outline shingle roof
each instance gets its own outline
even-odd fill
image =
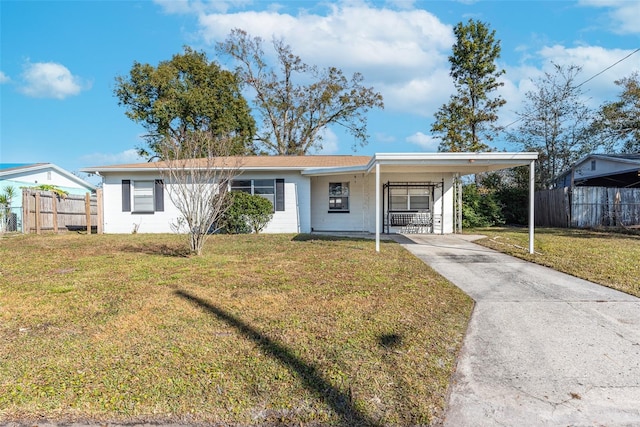
[[[210,159],[195,159],[191,165],[195,167],[199,165],[233,166],[245,169],[299,169],[331,167],[339,167],[362,166],[367,165],[372,156],[328,155],[310,155],[308,156],[253,156],[231,157],[222,157]],[[133,170],[150,169],[154,169],[166,167],[166,162],[146,162],[148,163],[125,164],[87,168],[83,168],[83,171]]]

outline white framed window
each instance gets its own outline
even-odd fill
[[[243,180],[233,180],[231,184],[231,191],[242,191],[254,195],[258,195],[265,198],[271,202],[274,207],[274,211],[285,211],[285,196],[284,198],[285,184],[284,179],[245,179]]]
[[[231,191],[239,191],[254,195],[258,195],[269,200],[275,207],[275,180],[271,179],[248,179],[246,180],[233,180],[231,184]]]
[[[390,188],[390,211],[417,211],[426,212],[430,211],[430,195],[426,189],[414,188]]]
[[[133,181],[133,212],[154,212],[154,181]]]
[[[151,213],[164,211],[164,184],[162,180],[158,179],[154,180],[122,180],[122,211],[136,213]]]
[[[338,183],[329,183],[329,212],[349,212],[349,198],[350,194],[349,189],[349,182],[342,182]]]

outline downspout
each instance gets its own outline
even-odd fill
[[[534,242],[535,214],[534,216],[535,194],[534,188],[535,180],[535,160],[532,160],[530,164],[529,191],[529,253],[534,255]]]
[[[444,224],[445,220],[444,211],[444,177],[442,178],[441,195],[441,235],[445,234],[444,233]]]
[[[456,174],[456,182],[455,184],[457,188],[456,194],[457,196],[457,216],[458,220],[457,221],[458,233],[462,233],[462,213],[463,215],[462,206],[463,201],[462,198],[463,195],[462,190],[462,182],[460,178],[459,174]]]
[[[458,174],[456,173],[453,178],[452,187],[453,190],[454,206],[453,224],[454,234],[457,230],[457,202],[456,204],[457,198],[457,178]]]
[[[376,160],[375,167],[375,171],[376,179],[375,177],[376,193],[375,199],[376,205],[376,220],[375,228],[376,226],[375,244],[376,252],[380,252],[380,218],[381,214],[380,199],[380,165]]]
[[[365,182],[364,172],[361,177],[362,178],[361,182],[362,190],[362,225],[361,230],[364,234],[368,227],[367,220],[368,216],[367,213],[369,202],[366,191],[366,187]],[[357,179],[355,174],[353,179]]]

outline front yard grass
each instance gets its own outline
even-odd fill
[[[550,267],[554,269],[640,297],[640,235],[588,230],[541,228],[535,230],[535,254],[528,254],[528,228],[501,228],[495,227],[466,231],[487,235],[486,239],[475,241],[480,244],[517,257]]]
[[[472,307],[470,299],[397,244],[383,242],[381,254],[374,253],[374,241],[279,235],[211,236],[202,257],[187,257],[181,238],[174,235],[79,235],[19,236],[0,239],[0,421],[170,422],[240,425],[429,425],[441,418],[447,390]]]

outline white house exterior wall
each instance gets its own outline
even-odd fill
[[[313,231],[319,231],[364,232],[375,233],[375,218],[376,214],[375,199],[375,173],[366,174],[351,174],[311,177],[311,227]],[[380,176],[381,185],[388,182],[429,182],[440,183],[444,180],[444,200],[440,188],[435,189],[433,205],[434,214],[440,215],[444,205],[444,233],[453,233],[453,174],[403,173],[386,173],[382,172]],[[349,213],[329,213],[329,183],[336,182],[349,182],[350,191],[349,200]],[[382,187],[379,192],[382,198]]]
[[[454,174],[446,174],[440,179],[444,179],[443,196],[442,198],[434,209],[437,212],[441,212],[444,206],[444,215],[442,220],[443,234],[454,233],[454,189],[453,191],[454,183]],[[436,188],[436,196],[438,192]]]
[[[168,233],[173,231],[171,226],[182,216],[170,200],[168,187],[164,191],[164,212],[142,213],[122,212],[122,180],[131,180],[134,186],[136,180],[148,181],[162,178],[157,172],[144,173],[138,172],[134,174],[128,173],[111,173],[103,177],[104,232],[113,234],[130,233],[135,229],[141,233]],[[309,178],[302,176],[298,173],[282,173],[272,174],[247,172],[242,174],[240,179],[269,179],[283,178],[285,186],[285,210],[275,212],[273,218],[264,231],[268,233],[287,233],[310,232],[309,190]]]
[[[268,233],[307,233],[311,231],[310,199],[310,181],[309,177],[304,177],[298,172],[255,172],[247,171],[238,177],[238,179],[284,179],[285,193],[285,206],[284,211],[275,211],[272,219],[263,232]]]
[[[311,177],[311,225],[312,231],[335,231],[368,232],[376,225],[370,225],[374,217],[368,218],[369,208],[375,196],[371,191],[375,184],[375,179],[369,174],[355,173],[349,174]],[[329,212],[329,183],[344,183],[349,182],[349,212]]]
[[[129,180],[133,183],[140,180],[147,181],[161,178],[156,172],[146,173],[147,174],[139,173],[135,175],[114,173],[103,177],[104,232],[113,234],[128,233],[132,233],[134,229],[141,233],[158,233],[171,232],[170,224],[175,223],[177,219],[180,215],[168,198],[167,190],[165,188],[164,211],[162,212],[147,213],[141,214],[122,211],[122,180]]]

